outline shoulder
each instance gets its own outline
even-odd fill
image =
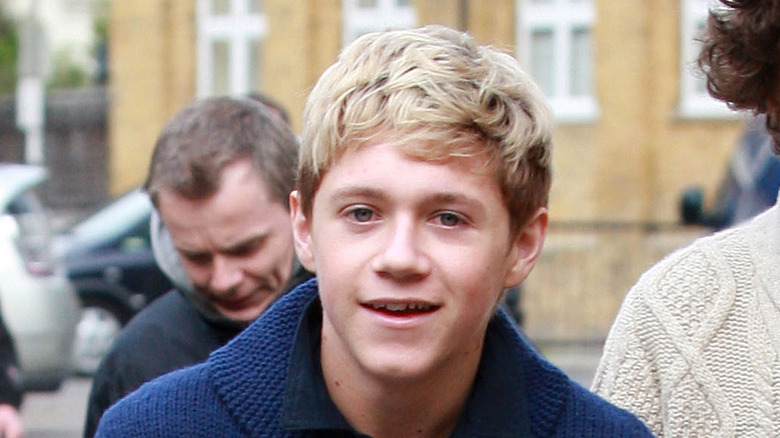
[[[159,341],[166,338],[186,336],[191,331],[204,329],[206,325],[192,304],[176,290],[172,290],[151,303],[137,314],[130,321],[122,330],[114,345],[114,350],[132,349],[137,347],[138,342]]]
[[[154,301],[131,320],[122,330],[101,364],[95,376],[95,381],[119,387],[120,392],[126,392],[153,378],[172,370],[205,360],[210,352],[219,346],[206,323],[199,316],[186,299],[178,292],[174,290]]]
[[[614,324],[631,324],[639,319],[656,320],[665,327],[669,327],[676,315],[683,313],[687,315],[707,315],[717,306],[718,312],[728,312],[735,297],[752,287],[745,274],[756,270],[759,264],[766,264],[768,258],[780,262],[780,258],[770,250],[780,244],[775,223],[778,216],[778,207],[774,208],[741,225],[700,238],[689,245],[671,253],[642,274],[636,283],[629,291]],[[684,326],[695,322],[679,321]]]
[[[120,436],[124,437],[167,436],[235,436],[233,423],[221,407],[209,378],[209,370],[207,364],[201,364],[173,372],[146,383],[111,407],[102,417],[96,437]]]
[[[765,221],[754,220],[733,228],[718,232],[698,239],[689,245],[673,252],[654,265],[641,275],[636,283],[629,291],[618,315],[617,324],[624,314],[635,315],[646,312],[648,318],[663,318],[664,311],[659,313],[659,309],[673,309],[682,308],[703,312],[710,308],[716,300],[727,299],[739,290],[738,280],[744,271],[755,265],[755,257],[762,257],[754,252],[755,242],[766,230]]]
[[[740,335],[734,325],[728,326],[723,322],[730,319],[744,320],[744,296],[753,292],[755,285],[752,279],[758,260],[769,256],[770,249],[757,249],[757,242],[763,241],[766,248],[777,244],[771,236],[776,225],[777,206],[769,211],[744,224],[700,238],[689,245],[672,253],[646,271],[629,291],[610,329],[594,379],[592,388],[599,394],[636,414],[655,430],[661,430],[662,426],[664,397],[668,397],[664,389],[679,382],[680,374],[688,369],[669,366],[676,361],[687,361],[702,351],[716,333],[729,326],[728,340]],[[701,364],[704,359],[699,357],[695,362]],[[708,361],[720,356],[709,355]]]
[[[197,311],[190,301],[184,297],[182,293],[175,289],[173,289],[154,300],[145,307],[130,320],[127,327],[142,326],[148,324],[159,323],[161,320],[175,318],[186,318],[192,315],[197,315]]]
[[[281,298],[248,328],[225,346],[215,351],[205,362],[167,374],[147,383],[112,407],[101,421],[98,436],[144,437],[149,436],[243,436],[247,431],[266,432],[276,427],[281,400],[285,385],[289,350],[298,320],[305,304],[316,296],[316,282],[309,282]]]
[[[685,285],[703,281],[708,277],[728,275],[746,263],[750,263],[757,242],[766,250],[777,245],[777,225],[778,207],[774,207],[768,211],[745,223],[700,238],[689,245],[673,252],[656,264],[640,277],[638,284],[647,284],[652,283],[658,286],[664,286],[660,281],[672,278],[678,284]]]
[[[610,331],[605,350],[610,351],[615,338],[644,343],[656,343],[661,336],[672,336],[679,338],[690,335],[705,315],[717,316],[710,313],[716,307],[718,314],[730,312],[732,298],[737,294],[739,286],[736,279],[740,277],[740,272],[752,264],[751,246],[755,235],[762,226],[760,222],[752,221],[736,227],[699,238],[687,246],[672,252],[643,273],[627,293]]]
[[[526,381],[531,427],[534,436],[550,436],[573,437],[588,436],[611,437],[652,437],[650,431],[635,415],[608,402],[599,396],[589,391],[567,376],[559,369],[535,351],[528,351],[523,376]]]

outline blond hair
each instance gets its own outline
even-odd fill
[[[518,230],[538,207],[546,205],[551,181],[550,161],[553,125],[551,116],[539,89],[511,55],[488,46],[479,46],[469,35],[441,26],[427,26],[418,29],[377,32],[364,35],[343,50],[337,61],[324,72],[312,91],[306,103],[298,170],[298,183],[304,214],[310,215],[314,194],[323,175],[344,152],[381,137],[396,143],[410,156],[424,160],[441,161],[452,157],[485,156],[487,168],[495,173],[512,219],[513,230]]]

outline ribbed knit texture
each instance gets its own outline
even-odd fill
[[[245,331],[224,347],[214,352],[206,363],[168,374],[143,386],[107,411],[100,423],[97,437],[285,437],[314,436],[309,433],[280,430],[278,425],[290,354],[297,325],[306,305],[318,293],[314,279],[285,295]],[[527,382],[527,405],[530,410],[531,432],[538,437],[637,437],[652,436],[635,416],[613,406],[570,380],[559,370],[539,356],[519,335],[506,315],[501,313],[502,322],[497,329],[506,330],[516,341],[516,350],[506,353],[520,355],[527,366],[520,370],[508,370]]]
[[[780,210],[776,206],[744,225],[703,238],[669,256],[645,273],[629,292],[608,336],[592,389],[616,404],[637,414],[660,437],[780,437]]]

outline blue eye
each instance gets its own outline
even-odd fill
[[[438,221],[444,226],[449,227],[453,227],[458,225],[464,222],[464,219],[460,216],[454,213],[450,212],[443,212],[438,215]]]
[[[349,213],[354,220],[358,222],[367,222],[371,220],[374,216],[373,211],[367,208],[356,208]]]

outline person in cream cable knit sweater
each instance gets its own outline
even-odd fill
[[[775,206],[747,224],[701,239],[691,246],[673,254],[645,273],[628,295],[608,338],[592,389],[612,402],[638,415],[657,436],[742,437],[780,436],[780,335],[780,249],[780,207]]]
[[[592,389],[612,402],[635,413],[660,437],[780,437],[780,245],[780,207],[776,204],[771,209],[746,223],[701,239],[668,257],[646,272],[629,292],[608,336]],[[780,63],[780,0],[721,0],[721,4],[710,12],[699,62],[706,75],[709,92],[733,108],[767,115],[767,128],[772,137],[774,152],[778,153],[780,103]]]

